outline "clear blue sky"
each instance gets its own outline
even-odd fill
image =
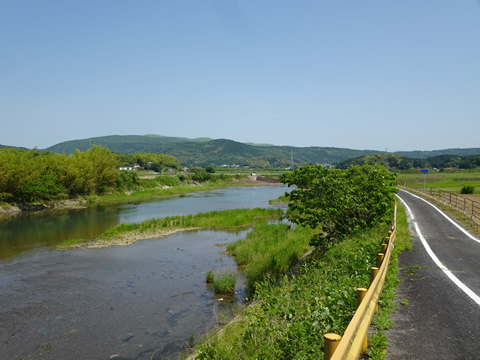
[[[325,146],[393,151],[480,147],[480,2],[475,0],[327,1],[237,0],[151,0],[72,1],[58,0],[1,0],[0,5],[0,144],[44,148],[63,141],[107,135],[156,134],[168,136],[226,138],[238,141],[298,146]]]

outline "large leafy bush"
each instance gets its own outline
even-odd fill
[[[381,222],[390,221],[393,207],[394,195],[397,190],[394,175],[388,172],[386,168],[378,165],[353,166],[345,170],[331,169],[318,165],[303,167],[281,176],[280,180],[290,186],[294,185],[296,188],[290,192],[288,217],[292,222],[313,228],[317,230],[317,235],[311,243],[316,245],[344,237]]]

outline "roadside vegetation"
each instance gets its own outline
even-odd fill
[[[301,168],[281,178],[286,183],[297,186],[289,198],[288,219],[296,225],[274,224],[258,225],[242,240],[229,246],[238,263],[244,265],[249,288],[254,291],[252,302],[236,319],[225,327],[208,335],[197,347],[196,359],[323,359],[323,335],[331,331],[342,335],[356,309],[356,287],[368,287],[370,279],[370,267],[375,265],[380,246],[390,227],[395,189],[394,176],[381,167],[364,165],[347,171],[331,170],[317,166]],[[396,255],[407,246],[409,240],[405,217],[399,217],[404,229],[397,234]],[[381,331],[374,338],[372,352],[382,353]],[[299,254],[309,249],[311,245],[316,245],[313,253],[298,264]],[[396,268],[390,271],[387,288],[396,286]],[[392,296],[383,296],[380,307],[392,307]],[[328,209],[334,205],[338,201],[336,212]],[[285,250],[287,257],[281,256],[285,249],[294,248],[297,243],[295,250]],[[321,197],[329,197],[331,201],[324,201]],[[379,193],[378,197],[373,196],[372,192]]]
[[[386,224],[381,224],[332,245],[324,253],[316,252],[296,270],[276,277],[268,276],[256,283],[256,291],[252,304],[244,309],[236,319],[225,327],[207,335],[197,347],[196,359],[323,359],[323,334],[330,332],[342,334],[348,325],[356,309],[356,287],[369,287],[369,268],[376,265],[376,257],[379,248],[389,228]],[[409,246],[408,229],[404,215],[399,215],[395,250],[380,303],[380,311],[375,322],[376,328],[369,352],[379,360],[386,350],[386,338],[383,331],[393,325],[389,319],[390,313],[396,309],[393,303],[395,288],[397,284],[397,254]],[[399,214],[404,213],[400,207]]]

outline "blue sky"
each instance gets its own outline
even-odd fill
[[[475,0],[321,1],[141,0],[50,1],[2,0],[0,4],[0,144],[44,148],[63,141],[107,135],[156,134],[168,136],[226,138],[238,141],[298,146],[322,146],[395,151],[480,147],[480,2]]]

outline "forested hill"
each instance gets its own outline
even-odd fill
[[[94,144],[106,147],[115,153],[161,153],[171,155],[177,158],[180,164],[188,166],[196,165],[201,166],[207,166],[212,164],[216,166],[237,164],[242,166],[265,167],[287,167],[291,165],[292,153],[295,166],[320,163],[333,163],[364,155],[378,153],[378,151],[368,150],[355,150],[342,148],[320,147],[302,147],[280,146],[260,144],[247,144],[225,139],[216,139],[202,138],[192,139],[151,135],[137,135],[125,136],[116,135],[63,142],[46,149],[46,151],[71,154],[77,149],[84,151]]]
[[[188,166],[196,165],[205,167],[212,164],[216,166],[237,164],[241,166],[245,165],[263,167],[287,167],[291,166],[292,152],[295,167],[310,164],[339,163],[351,159],[367,155],[378,154],[384,152],[373,150],[356,150],[344,148],[322,147],[303,147],[281,146],[262,144],[242,143],[226,139],[197,138],[193,139],[181,137],[172,137],[156,135],[114,135],[110,136],[96,137],[63,142],[43,150],[58,153],[72,154],[77,149],[84,151],[90,148],[95,144],[103,146],[116,153],[132,154],[137,153],[159,153],[171,155],[177,158],[180,164]],[[468,148],[464,149],[451,149],[428,151],[399,151],[394,154],[412,158],[423,159],[448,154],[459,156],[468,156],[480,154],[480,148]]]
[[[116,153],[124,153],[128,154],[135,153],[159,153],[158,149],[161,147],[182,143],[189,143],[206,142],[213,139],[207,138],[200,138],[192,139],[180,137],[172,137],[157,135],[110,135],[112,136],[94,137],[90,138],[67,141],[57,144],[45,149],[46,151],[69,154],[75,152],[75,150],[85,151],[90,148],[94,144],[103,146]]]

